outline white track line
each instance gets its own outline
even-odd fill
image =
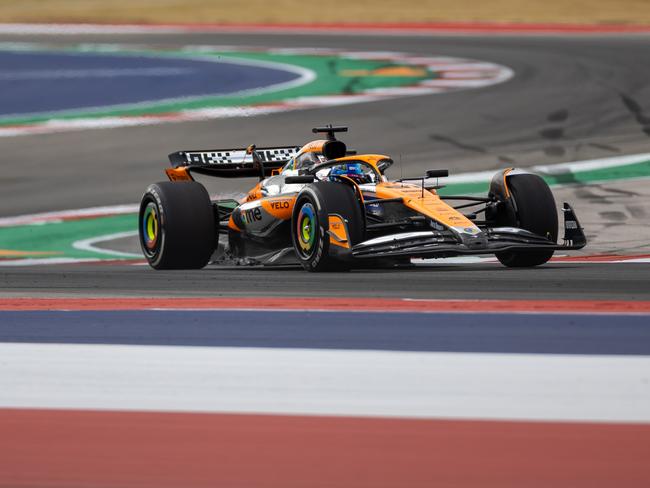
[[[102,242],[129,237],[132,237],[138,235],[138,231],[127,231],[125,232],[113,233],[76,241],[73,244],[73,248],[84,251],[108,255],[113,257],[138,258],[143,258],[142,254],[137,254],[106,249],[96,247],[95,244]]]
[[[558,175],[570,173],[576,173],[624,166],[642,163],[650,161],[650,153],[637,154],[587,160],[575,161],[550,165],[538,165],[527,168],[531,171],[543,175]],[[490,180],[496,174],[496,170],[465,173],[451,176],[442,180],[446,184],[486,182]]]
[[[11,344],[0,344],[0,407],[223,412],[439,418],[465,418],[635,422],[650,422],[650,357],[511,354],[439,353],[294,349],[178,347],[152,346]]]
[[[0,227],[6,227],[24,225],[35,225],[60,221],[67,219],[73,219],[90,218],[100,216],[117,215],[137,213],[139,209],[139,204],[124,204],[126,205],[103,206],[93,207],[82,209],[66,210],[40,213],[9,217],[0,218]]]

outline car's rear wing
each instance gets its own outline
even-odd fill
[[[183,167],[189,171],[213,176],[226,177],[254,177],[260,175],[260,170],[253,164],[253,155],[247,152],[245,148],[235,149],[193,150],[175,152],[169,155],[170,164],[175,168]],[[269,171],[282,167],[299,152],[300,146],[284,146],[280,147],[255,148],[255,151],[265,170]]]

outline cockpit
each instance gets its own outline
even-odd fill
[[[319,180],[334,180],[344,178],[354,181],[357,185],[375,184],[385,180],[382,174],[383,169],[393,163],[387,156],[377,160],[380,166],[376,167],[361,159],[353,157],[354,152],[348,153],[346,145],[334,137],[336,132],[345,132],[348,128],[327,126],[313,129],[314,133],[327,133],[327,139],[317,140],[310,142],[301,148],[297,155],[290,160],[281,171],[282,176],[286,176],[314,174]]]
[[[373,166],[364,161],[351,159],[332,164],[325,165],[322,169],[316,171],[316,176],[320,179],[324,179],[335,180],[344,177],[350,179],[358,185],[375,184],[382,181],[382,177]]]

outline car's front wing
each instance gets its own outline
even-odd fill
[[[450,231],[426,231],[399,233],[375,238],[365,241],[354,246],[351,251],[351,257],[355,259],[390,257],[406,257],[435,258],[462,255],[492,254],[503,251],[534,251],[546,249],[559,250],[575,250],[583,248],[586,244],[586,238],[573,210],[569,204],[565,203],[563,208],[564,218],[564,234],[563,243],[559,244],[552,240],[523,229],[512,227],[501,227],[485,228],[480,238],[459,241]]]

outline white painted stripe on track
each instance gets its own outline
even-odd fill
[[[128,252],[117,251],[95,247],[95,244],[102,242],[118,239],[137,236],[139,231],[135,231],[128,231],[103,235],[76,241],[72,244],[73,248],[80,250],[85,251],[108,255],[117,258],[121,257],[130,258],[143,258],[143,254],[136,254]]]
[[[234,348],[4,343],[0,348],[0,407],[171,411],[440,418],[511,419],[570,421],[650,422],[650,357],[506,354],[437,353],[300,349]]]
[[[551,175],[558,175],[570,173],[576,173],[623,166],[642,163],[650,160],[650,153],[637,154],[604,158],[568,162],[549,165],[538,165],[527,168],[523,168],[537,173]],[[484,182],[489,181],[496,174],[496,170],[473,172],[455,175],[444,179],[445,184],[469,183]]]
[[[551,175],[572,172],[590,171],[634,164],[650,161],[650,153],[637,154],[579,161],[573,162],[561,163],[550,165],[539,165],[532,167],[533,170],[543,174],[547,174]]]
[[[447,79],[442,78],[438,79],[427,80],[421,83],[428,87],[440,88],[447,87],[460,87],[475,88],[487,86],[494,84],[492,80],[486,79],[475,79],[471,80],[455,79]]]
[[[232,58],[220,56],[216,59],[210,55],[203,56],[190,55],[181,57],[184,59],[224,64],[230,64],[255,67],[259,67],[283,71],[287,71],[299,75],[296,79],[259,88],[244,90],[227,94],[228,97],[239,96],[252,96],[277,91],[286,90],[308,84],[314,81],[317,75],[313,70],[298,65],[273,61],[232,57]]]
[[[137,213],[139,209],[139,204],[127,204],[123,205],[102,206],[78,209],[48,212],[9,217],[0,218],[0,227],[16,226],[21,225],[35,225],[60,221],[66,219],[87,218],[97,216]]]

